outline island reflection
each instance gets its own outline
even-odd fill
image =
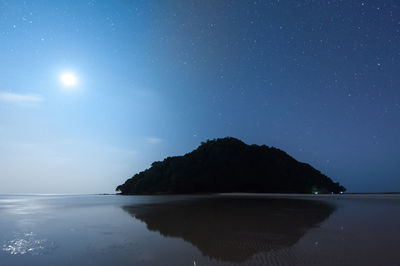
[[[241,262],[246,260],[256,253],[285,248],[292,246],[310,229],[317,226],[331,215],[336,208],[321,201],[278,198],[229,197],[194,199],[162,203],[127,206],[122,207],[135,218],[146,223],[148,230],[156,231],[167,237],[179,237],[193,244],[205,255],[214,259],[230,262]]]

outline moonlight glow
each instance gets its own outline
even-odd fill
[[[63,73],[60,78],[64,86],[71,87],[75,86],[77,83],[77,78],[75,74],[74,73],[66,72],[67,73]]]

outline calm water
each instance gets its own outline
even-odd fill
[[[400,196],[353,196],[349,195],[331,196],[290,196],[280,195],[248,196],[242,195],[192,196],[14,196],[0,196],[0,265],[233,265],[370,265],[400,265]]]

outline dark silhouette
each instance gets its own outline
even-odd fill
[[[317,226],[331,215],[336,208],[323,202],[311,200],[276,198],[239,197],[217,197],[213,198],[198,199],[152,204],[146,204],[122,207],[135,218],[145,222],[149,230],[158,232],[167,237],[179,237],[195,245],[204,255],[214,259],[232,262],[241,262],[246,260],[256,253],[291,247],[310,229]]]
[[[115,189],[123,194],[204,193],[239,192],[278,193],[338,193],[346,189],[338,183],[335,183],[329,178],[308,164],[299,162],[281,150],[263,145],[248,145],[235,138],[228,137],[204,142],[195,150],[182,156],[169,157],[160,162],[153,162],[150,168],[135,175],[124,183]]]

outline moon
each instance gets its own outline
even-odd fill
[[[72,87],[76,85],[77,83],[77,77],[74,73],[70,72],[64,72],[60,77],[60,79],[63,85],[67,87]]]

